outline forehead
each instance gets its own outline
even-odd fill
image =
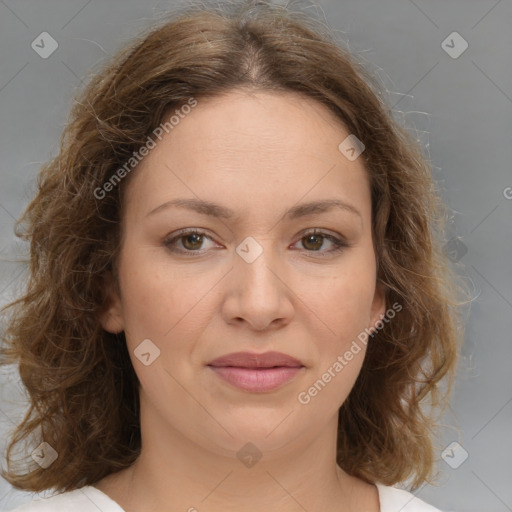
[[[325,150],[334,143],[337,147],[339,137],[343,134],[348,135],[344,126],[327,107],[306,96],[292,92],[250,92],[235,90],[218,97],[201,100],[189,115],[184,117],[173,131],[175,137],[169,137],[169,147],[183,145],[200,149],[201,153],[216,153],[219,158],[227,151],[226,159],[240,155],[253,153],[263,158],[267,155],[271,157],[288,153],[309,154],[329,161],[329,156],[325,154]],[[194,138],[200,138],[201,146],[194,145]],[[192,153],[188,156],[193,158],[196,153]]]
[[[312,99],[292,92],[281,93],[233,91],[218,97],[197,100],[197,105],[187,114],[181,114],[177,123],[145,158],[137,169],[129,188],[138,191],[138,205],[146,210],[174,197],[188,196],[243,206],[252,200],[268,207],[274,205],[276,197],[281,202],[294,203],[307,194],[309,200],[335,192],[347,199],[351,196],[358,202],[368,202],[369,196],[367,174],[361,158],[349,162],[337,147],[350,133],[328,108]]]

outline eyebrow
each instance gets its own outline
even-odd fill
[[[169,208],[176,207],[191,210],[201,214],[220,218],[231,219],[235,218],[235,212],[229,208],[215,203],[203,200],[191,198],[181,198],[165,202],[149,212],[146,217],[153,215]],[[357,208],[350,204],[338,199],[325,199],[327,200],[314,201],[297,205],[291,208],[285,213],[285,217],[291,220],[310,215],[323,213],[338,209],[357,215],[362,219],[362,215]]]

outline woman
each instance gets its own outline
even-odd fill
[[[18,235],[31,241],[31,277],[26,294],[13,304],[3,351],[4,362],[17,362],[32,408],[11,439],[4,476],[14,487],[37,492],[52,488],[61,494],[17,508],[21,511],[64,510],[123,512],[183,510],[424,512],[438,510],[393,485],[409,480],[412,491],[431,479],[435,460],[432,438],[436,408],[447,402],[438,385],[446,376],[449,393],[457,357],[456,289],[441,250],[442,209],[420,148],[393,120],[364,70],[339,48],[324,27],[301,14],[261,2],[209,7],[191,6],[136,41],[94,77],[74,107],[57,156],[42,168],[38,193],[23,216],[28,228]],[[40,429],[33,447],[17,465],[12,449]],[[431,408],[428,415],[422,407],[427,399]]]

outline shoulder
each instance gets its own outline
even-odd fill
[[[99,490],[92,486],[86,486],[82,488],[57,494],[47,498],[41,498],[20,506],[10,511],[11,512],[96,512],[100,510],[103,512],[124,512],[122,508],[110,498]]]
[[[407,491],[393,487],[380,484],[376,484],[379,494],[381,512],[443,512],[438,509],[426,503]]]

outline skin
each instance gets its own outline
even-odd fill
[[[182,510],[268,512],[380,510],[376,487],[344,472],[336,463],[337,412],[355,383],[364,359],[365,347],[305,406],[296,398],[326,372],[365,328],[372,328],[385,312],[384,292],[376,283],[376,264],[371,231],[371,199],[368,177],[361,157],[350,162],[337,148],[349,133],[324,105],[294,93],[249,92],[238,90],[213,99],[202,100],[145,158],[130,178],[122,220],[123,238],[119,266],[120,297],[109,280],[110,304],[101,315],[102,326],[109,332],[125,332],[131,359],[140,382],[142,451],[132,467],[105,478],[94,485],[118,502],[127,512]],[[262,393],[243,391],[221,380],[206,364],[215,358],[235,351],[264,352],[270,350],[283,352],[301,360],[305,368],[279,389]],[[234,209],[237,218],[221,219],[176,207],[146,215],[162,203],[177,198],[200,198]],[[321,199],[339,199],[359,210],[360,216],[341,208],[292,220],[282,217],[294,205]],[[150,339],[161,354],[147,367],[133,353],[143,339]],[[316,228],[347,240],[350,246],[339,252],[328,252],[336,246],[327,238],[308,239],[302,232]],[[250,264],[234,251],[250,235],[264,251]],[[249,469],[236,454],[249,441],[263,454],[260,460]],[[185,236],[168,246],[164,243],[185,227],[207,232],[202,241]]]

